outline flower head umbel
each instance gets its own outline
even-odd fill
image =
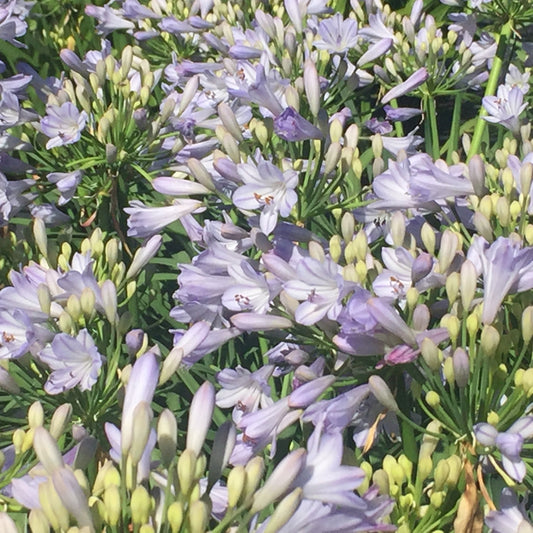
[[[75,338],[65,333],[56,334],[50,345],[39,352],[39,359],[50,367],[52,371],[44,387],[49,394],[57,394],[73,388],[78,384],[82,391],[90,390],[96,382],[104,358],[99,352],[92,338],[85,328]]]
[[[88,116],[85,111],[79,111],[73,103],[66,102],[59,106],[55,105],[47,106],[47,115],[41,119],[40,127],[43,133],[50,138],[46,145],[47,149],[77,142],[80,138],[82,131],[85,127]]]

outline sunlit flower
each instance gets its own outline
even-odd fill
[[[66,102],[59,106],[56,105],[48,106],[46,110],[47,114],[41,120],[41,126],[42,132],[50,138],[46,145],[47,149],[74,143],[80,139],[81,133],[85,126],[88,117],[85,111],[79,111],[73,103]]]

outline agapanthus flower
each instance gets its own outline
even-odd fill
[[[262,161],[256,165],[245,163],[237,165],[238,173],[244,184],[233,193],[232,200],[235,206],[241,209],[261,209],[260,222],[260,229],[268,236],[275,227],[279,216],[288,217],[298,198],[295,189],[298,183],[298,173],[291,169],[283,171],[268,161]]]
[[[344,54],[349,50],[358,44],[358,29],[357,20],[350,18],[344,19],[340,13],[337,13],[329,18],[321,20],[318,26],[318,35],[319,39],[312,44],[320,50],[326,50],[332,54]]]
[[[259,407],[264,408],[274,403],[270,396],[270,387],[267,382],[274,370],[274,365],[265,365],[253,373],[238,365],[236,369],[225,369],[217,374],[217,380],[223,388],[216,395],[216,403],[218,407],[223,408],[234,407],[233,414],[233,421],[238,424],[243,415],[252,412],[256,411]]]
[[[500,237],[494,242],[490,244],[482,237],[475,235],[466,257],[473,262],[478,275],[483,274],[484,282],[484,294],[482,320],[484,324],[489,324],[494,321],[501,304],[508,293],[521,292],[533,288],[533,247],[521,248],[520,242],[507,237]]]
[[[518,419],[507,431],[499,432],[495,427],[487,423],[479,423],[474,426],[474,433],[478,442],[484,446],[488,447],[492,446],[497,448],[501,454],[503,467],[512,479],[521,482],[526,475],[526,465],[520,456],[524,441],[533,438],[533,416],[526,416]]]
[[[496,96],[487,96],[483,98],[482,103],[489,116],[482,117],[488,122],[500,124],[504,126],[515,134],[519,134],[520,126],[519,116],[527,107],[527,103],[523,103],[524,95],[521,89],[517,86],[510,87],[506,85],[499,85]]]
[[[485,523],[490,529],[491,533],[533,533],[533,525],[529,520],[525,508],[525,499],[520,505],[517,495],[511,488],[505,487],[502,491],[498,510],[490,511],[485,518]]]
[[[67,203],[72,199],[81,180],[83,175],[82,171],[74,171],[65,173],[61,172],[48,173],[47,178],[50,182],[55,184],[60,193],[60,197],[58,201],[58,205],[63,205]]]
[[[278,115],[274,120],[274,131],[278,136],[284,140],[293,142],[311,139],[319,139],[323,138],[323,134],[319,129],[304,118],[293,108],[289,106]]]
[[[97,380],[104,358],[99,352],[92,338],[86,329],[82,329],[75,338],[65,333],[60,333],[55,336],[50,345],[39,352],[38,356],[40,360],[53,370],[44,386],[45,391],[50,394],[57,394],[78,386],[82,391],[90,390]]]
[[[40,124],[42,132],[51,139],[46,144],[47,149],[74,143],[80,139],[81,133],[85,127],[88,116],[85,111],[79,111],[73,103],[66,102],[60,105],[52,105],[47,107],[46,112],[46,116],[42,118]]]
[[[385,104],[399,97],[412,91],[422,85],[428,78],[429,74],[426,68],[423,67],[419,69],[403,82],[389,90],[383,97],[381,101]]]

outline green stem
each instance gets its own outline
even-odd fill
[[[503,26],[500,32],[496,37],[498,44],[497,51],[494,59],[484,95],[485,97],[494,95],[496,91],[503,64],[503,59],[505,55],[509,40],[512,34],[513,23],[510,19]],[[480,148],[481,142],[485,129],[486,121],[482,118],[488,114],[482,105],[476,123],[469,151],[467,160],[470,160],[472,156],[478,153]]]
[[[424,96],[424,108],[427,119],[428,120],[425,133],[426,139],[426,149],[428,153],[430,153],[434,160],[439,159],[440,155],[439,138],[436,114],[435,98],[431,95]]]
[[[450,134],[449,145],[447,157],[447,163],[450,164],[452,163],[452,154],[458,149],[460,128],[462,98],[462,94],[457,94],[455,98]]]

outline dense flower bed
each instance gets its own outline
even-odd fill
[[[117,0],[106,3],[0,0],[0,531],[65,532],[375,532],[532,532],[529,509],[533,487],[533,152],[529,80],[533,57],[533,5],[522,0],[390,0],[292,0],[228,2],[217,0]]]

